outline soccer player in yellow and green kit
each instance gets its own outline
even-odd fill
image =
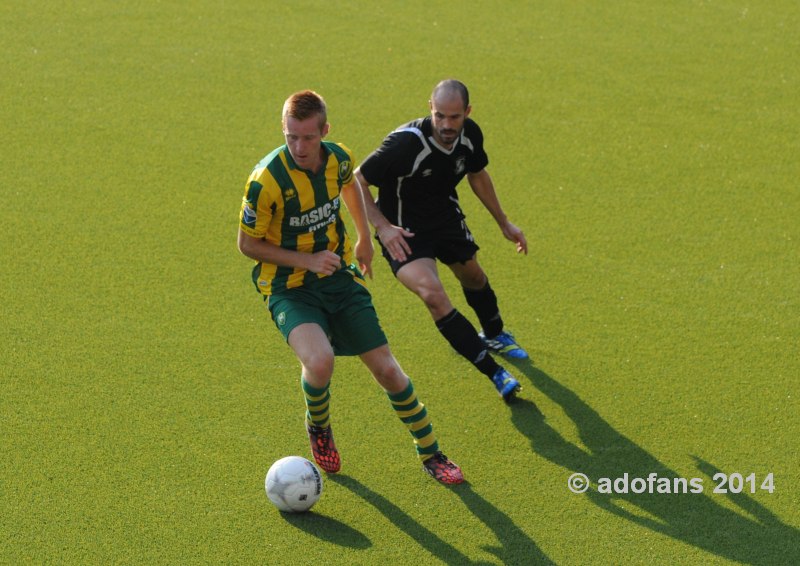
[[[243,254],[256,261],[253,271],[253,281],[266,301],[271,317],[302,365],[301,383],[306,405],[306,426],[314,459],[327,473],[336,473],[342,466],[330,424],[330,385],[336,355],[358,355],[387,394],[394,410],[411,433],[424,470],[443,484],[462,483],[462,471],[440,451],[426,407],[418,400],[412,383],[393,356],[379,322],[362,274],[370,275],[373,250],[362,193],[353,174],[354,165],[351,153],[345,146],[324,140],[329,130],[325,101],[317,93],[307,90],[292,94],[283,105],[282,122],[286,144],[272,151],[255,168],[247,181],[240,216],[238,247]],[[351,214],[358,236],[353,247],[347,233],[340,211],[342,200]]]

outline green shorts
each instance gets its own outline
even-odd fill
[[[334,274],[304,286],[276,293],[268,297],[267,304],[274,323],[287,341],[290,333],[297,326],[304,323],[317,323],[328,336],[335,354],[342,356],[360,355],[387,343],[387,339],[380,325],[368,289],[358,280],[360,273],[356,276],[348,270],[340,270]]]

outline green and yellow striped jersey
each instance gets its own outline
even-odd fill
[[[247,234],[287,249],[307,253],[313,253],[327,249],[342,257],[342,268],[354,262],[352,248],[341,214],[342,203],[340,197],[341,188],[354,182],[352,152],[344,145],[323,140],[322,144],[328,161],[316,176],[296,165],[286,145],[277,148],[258,163],[248,179],[240,213],[240,228]],[[265,295],[300,286],[325,276],[302,269],[257,262],[253,270],[253,281],[260,292]]]

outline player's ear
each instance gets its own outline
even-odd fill
[[[466,110],[465,108],[464,116],[465,118],[468,117],[471,111],[471,105],[467,105]]]
[[[324,138],[329,132],[330,128],[330,124],[326,122],[321,131],[321,137]]]

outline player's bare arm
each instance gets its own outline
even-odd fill
[[[366,208],[365,207],[365,200],[357,181],[354,176],[353,182],[342,187],[341,191],[341,195],[354,223],[357,234],[357,240],[354,246],[354,253],[362,273],[372,278],[372,271],[371,264],[374,252],[374,248],[371,240]]]
[[[484,206],[488,210],[499,226],[505,238],[515,243],[517,252],[528,254],[527,242],[522,230],[509,221],[501,206],[494,187],[491,177],[486,169],[483,169],[476,173],[468,173],[467,178],[471,188]]]
[[[373,196],[369,188],[369,183],[358,168],[354,173],[357,182],[362,193],[369,222],[375,227],[376,233],[381,242],[386,248],[393,259],[399,261],[405,261],[412,250],[405,239],[415,235],[399,226],[392,225],[375,204]]]
[[[238,235],[238,247],[241,253],[254,260],[275,265],[305,269],[319,274],[332,275],[341,267],[341,257],[331,251],[325,250],[311,254],[286,249],[259,238],[248,235],[240,227]]]

